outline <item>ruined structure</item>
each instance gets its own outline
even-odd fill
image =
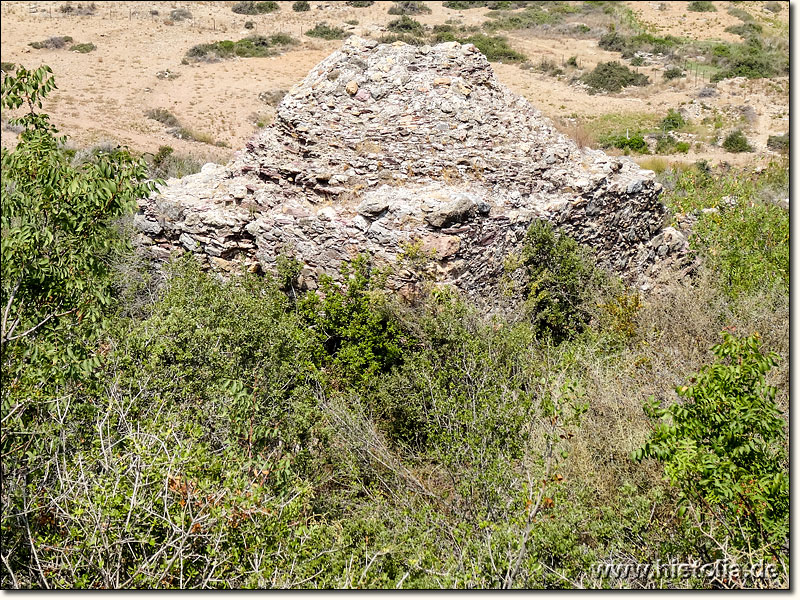
[[[253,270],[271,271],[282,253],[302,261],[301,284],[312,289],[323,272],[336,276],[341,262],[364,252],[393,265],[409,253],[430,258],[438,280],[455,285],[472,297],[491,298],[507,256],[517,250],[532,220],[545,218],[567,234],[596,250],[600,264],[640,283],[650,277],[665,257],[682,255],[687,240],[672,228],[664,229],[665,209],[658,199],[660,185],[632,161],[575,145],[525,100],[498,83],[486,58],[474,46],[455,43],[416,47],[400,43],[385,45],[353,36],[289,92],[278,107],[275,123],[259,132],[227,166],[208,164],[197,174],[169,182],[156,195],[142,200],[135,220],[141,245],[155,260],[165,260],[176,248],[195,252],[203,263],[223,271],[236,269],[238,262]],[[415,274],[399,267],[390,281],[398,287],[413,284]]]

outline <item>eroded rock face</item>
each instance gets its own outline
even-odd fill
[[[142,246],[155,260],[165,260],[176,248],[194,252],[205,265],[225,271],[242,262],[251,269],[273,270],[279,254],[295,255],[304,265],[302,280],[311,288],[323,272],[336,276],[341,262],[364,252],[393,265],[410,248],[421,250],[435,263],[438,278],[476,297],[491,298],[508,254],[517,251],[532,220],[546,219],[577,240],[594,248],[602,266],[618,271],[632,281],[644,281],[665,258],[686,252],[686,239],[676,230],[663,230],[666,209],[658,200],[660,186],[632,161],[576,146],[525,100],[498,83],[486,58],[474,46],[448,42],[437,46],[382,45],[353,36],[289,92],[278,107],[276,122],[257,134],[228,166],[208,164],[197,174],[168,182],[159,193],[141,201],[136,221]],[[392,281],[399,287],[413,283],[414,274],[400,269]]]

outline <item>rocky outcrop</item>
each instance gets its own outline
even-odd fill
[[[142,200],[135,220],[144,250],[157,260],[166,260],[176,248],[194,252],[205,265],[226,271],[243,262],[250,270],[272,270],[281,254],[293,255],[303,263],[302,283],[313,288],[322,272],[336,276],[341,262],[364,252],[392,265],[411,253],[429,258],[439,280],[456,285],[471,296],[489,298],[502,273],[506,257],[517,250],[532,220],[544,219],[596,251],[600,264],[623,274],[631,281],[644,281],[666,257],[681,255],[686,249],[686,238],[674,229],[664,230],[665,209],[658,199],[660,186],[632,161],[575,145],[525,100],[498,83],[487,60],[474,46],[446,43],[435,46],[383,45],[353,36],[286,94],[278,108],[275,123],[259,132],[227,166],[208,164],[197,174],[168,182],[157,194]],[[392,280],[396,286],[413,285],[415,274],[398,268]]]

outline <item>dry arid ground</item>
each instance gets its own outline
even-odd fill
[[[204,161],[224,162],[275,114],[273,108],[258,98],[260,93],[287,90],[342,43],[307,37],[304,32],[323,21],[359,35],[380,38],[388,22],[398,17],[387,14],[392,2],[378,2],[367,8],[351,8],[343,2],[312,2],[309,12],[293,12],[291,2],[282,2],[279,12],[249,16],[232,13],[233,2],[96,2],[94,15],[82,16],[61,10],[66,4],[78,8],[79,2],[8,2],[2,2],[2,60],[33,68],[45,63],[53,68],[59,90],[51,95],[44,108],[76,147],[109,142],[126,144],[137,152],[154,152],[164,143]],[[769,160],[772,154],[766,147],[767,136],[788,132],[788,77],[748,80],[741,78],[719,82],[714,96],[698,98],[699,91],[709,85],[707,78],[692,76],[665,82],[662,72],[666,65],[659,63],[638,68],[650,76],[651,84],[641,88],[632,87],[615,94],[590,95],[584,87],[572,83],[570,73],[555,77],[514,64],[492,63],[500,80],[532,103],[567,132],[580,138],[582,130],[601,120],[618,121],[624,134],[626,118],[660,119],[671,109],[694,103],[696,129],[686,137],[692,146],[688,153],[671,156],[669,160],[691,162],[705,158],[713,163],[750,164]],[[687,12],[687,2],[626,2],[636,19],[652,34],[677,36],[697,40],[741,40],[724,29],[742,22],[729,12],[732,2],[715,2],[717,12]],[[597,39],[535,29],[505,33],[514,48],[526,54],[532,64],[548,58],[559,63],[574,55],[583,71],[602,61],[619,60],[620,54],[599,49]],[[238,58],[212,63],[181,64],[185,54],[194,44],[286,32],[301,42],[283,55],[263,58]],[[478,25],[486,20],[489,9],[452,10],[437,2],[427,2],[433,12],[415,17],[428,26],[453,20],[464,25]],[[764,1],[734,3],[775,34],[788,36],[789,2],[777,14],[766,9]],[[161,108],[171,111],[181,123],[211,143],[175,139],[164,125],[145,116],[148,110]],[[76,43],[91,42],[98,48],[85,54],[62,49],[33,49],[28,42],[69,35]],[[734,155],[719,148],[720,137],[734,128],[742,128],[757,152]],[[174,9],[187,9],[193,18],[178,21],[169,18]],[[3,125],[3,146],[14,144],[15,134]],[[717,122],[716,128],[699,126],[703,118]],[[174,79],[158,78],[157,73],[169,70]],[[245,22],[252,21],[255,27],[245,30]]]

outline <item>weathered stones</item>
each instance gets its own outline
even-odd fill
[[[681,231],[664,229],[665,209],[658,199],[660,186],[631,160],[576,146],[526,101],[498,83],[487,60],[474,46],[455,43],[416,47],[400,43],[387,45],[352,37],[283,97],[274,124],[260,131],[228,165],[205,164],[200,173],[169,182],[156,194],[140,201],[140,214],[134,219],[144,251],[160,262],[174,249],[194,252],[203,263],[226,274],[239,268],[270,271],[281,254],[291,254],[303,263],[302,286],[313,289],[321,272],[336,275],[341,262],[366,252],[378,261],[394,264],[410,245],[419,243],[435,263],[437,276],[472,295],[494,303],[493,289],[503,276],[505,257],[518,250],[533,219],[544,219],[596,251],[600,264],[637,281],[652,275],[655,266],[686,252],[686,239]],[[399,287],[408,283],[408,277],[398,275],[394,280]]]

